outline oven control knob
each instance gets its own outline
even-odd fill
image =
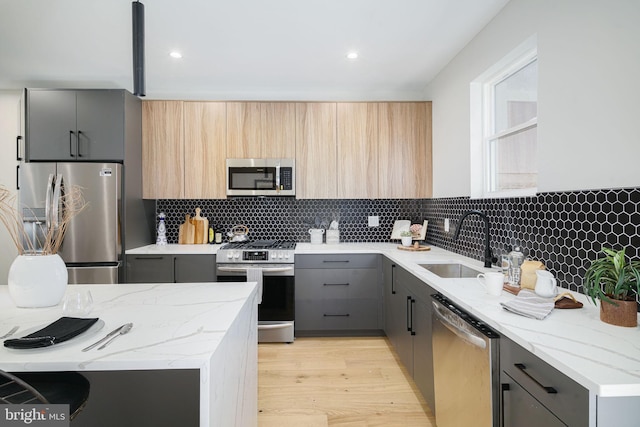
[[[230,251],[228,251],[227,254],[227,258],[230,259],[233,257],[233,253]]]
[[[235,252],[233,255],[234,260],[235,259],[239,259],[240,255],[239,252]]]
[[[278,253],[278,258],[281,259],[283,259],[283,253],[281,252]]]
[[[275,252],[271,252],[271,258],[276,259],[277,257],[277,253]]]
[[[287,252],[285,252],[284,257],[285,259],[289,259],[290,257],[289,253]]]

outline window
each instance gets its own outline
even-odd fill
[[[529,41],[493,67],[473,82],[471,86],[472,113],[471,122],[471,132],[472,192],[472,197],[505,197],[522,196],[535,194],[537,186],[537,91],[538,71],[537,50],[531,47]]]

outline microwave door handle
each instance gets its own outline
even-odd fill
[[[275,178],[276,190],[280,191],[280,165],[278,164],[275,168]]]

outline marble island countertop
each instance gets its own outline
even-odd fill
[[[199,397],[199,418],[201,426],[227,426],[238,420],[236,425],[257,425],[257,287],[255,282],[226,283],[149,284],[89,285],[69,285],[66,292],[90,291],[94,302],[92,310],[86,317],[98,317],[104,324],[101,330],[90,330],[71,340],[52,346],[39,349],[16,350],[0,346],[0,369],[17,372],[32,371],[76,371],[89,373],[108,371],[128,372],[141,371],[185,372],[190,370],[199,372],[195,395]],[[17,325],[21,327],[11,338],[22,337],[43,327],[65,315],[61,303],[53,307],[29,309],[15,307],[9,295],[7,286],[0,286],[0,335]],[[133,322],[133,329],[127,334],[119,337],[102,350],[95,348],[83,353],[82,349],[102,338],[109,332],[128,322]],[[237,355],[229,359],[229,354]]]
[[[615,327],[599,320],[599,308],[582,294],[573,293],[584,305],[582,309],[566,310],[555,309],[545,320],[535,320],[507,312],[498,304],[516,297],[505,292],[499,297],[486,294],[482,286],[474,279],[443,279],[419,266],[419,264],[449,261],[459,262],[483,271],[482,262],[435,247],[425,252],[411,252],[399,250],[396,243],[343,243],[335,245],[298,243],[295,254],[376,253],[384,255],[452,300],[458,305],[496,330],[533,353],[600,397],[640,396],[640,328]],[[188,245],[196,248],[180,248],[186,245],[168,245],[163,248],[150,245],[127,253],[189,253],[214,253],[220,245]]]

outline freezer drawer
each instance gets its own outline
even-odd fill
[[[117,284],[118,280],[119,266],[101,266],[99,267],[67,267],[68,275],[68,284]]]

